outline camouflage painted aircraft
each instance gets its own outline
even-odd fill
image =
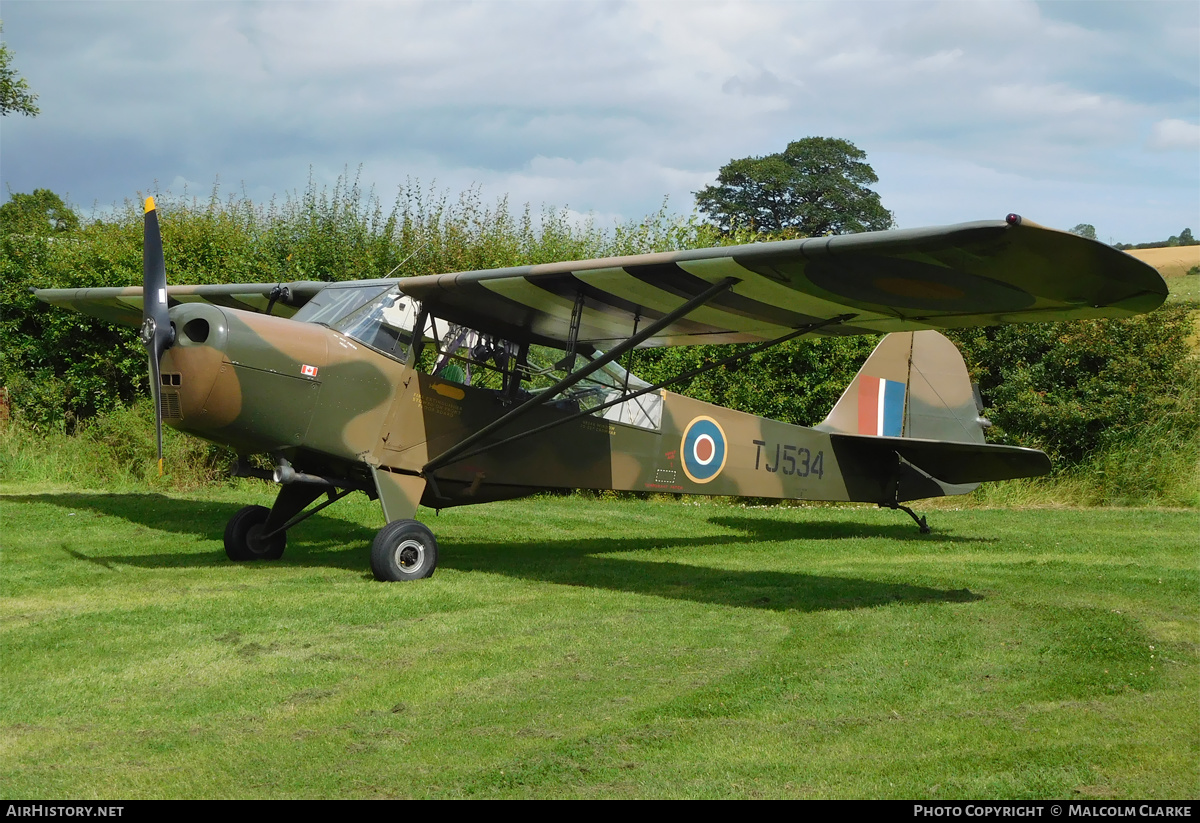
[[[865,501],[905,511],[928,531],[906,501],[969,492],[981,482],[1045,474],[1051,465],[1042,451],[985,443],[982,404],[958,351],[936,328],[1134,315],[1160,306],[1168,291],[1155,269],[1100,243],[1037,226],[1013,214],[1000,221],[395,279],[167,287],[156,207],[146,200],[143,287],[36,291],[37,298],[113,321],[142,326],[158,415],[161,470],[161,423],[235,449],[237,474],[272,477],[281,487],[273,507],[247,506],[225,526],[225,550],[233,561],[280,558],[288,529],[356,489],[380,501],[387,524],[374,540],[370,565],[381,581],[427,578],[437,566],[437,542],[428,528],[413,518],[420,503],[434,509],[520,497],[548,489],[606,489],[835,501]],[[887,333],[823,423],[808,429],[702,403],[664,389],[698,370],[652,386],[618,365],[634,347],[722,343],[757,344],[699,370],[713,369],[803,334],[849,335]],[[252,468],[245,457],[269,454],[275,471]]]

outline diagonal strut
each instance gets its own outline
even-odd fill
[[[592,361],[584,368],[567,375],[552,386],[533,396],[490,424],[482,428],[427,462],[422,468],[421,473],[426,476],[452,461],[468,449],[493,433],[528,413],[562,391],[574,385],[675,322],[728,289],[738,282],[737,278],[729,277],[714,285],[616,346],[604,355]]]

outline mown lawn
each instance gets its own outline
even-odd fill
[[[1166,278],[1169,289],[1169,300],[1177,302],[1188,302],[1195,303],[1200,302],[1200,276],[1193,274],[1178,277]]]
[[[925,537],[900,513],[862,507],[750,508],[705,501],[658,502],[547,498],[421,515],[441,541],[441,565],[431,581],[380,585],[369,577],[369,544],[383,517],[365,498],[338,504],[294,530],[284,560],[252,566],[228,563],[220,545],[225,519],[246,502],[269,502],[262,487],[247,485],[181,496],[4,487],[0,619],[0,796],[7,798],[265,797],[671,797],[1186,798],[1200,796],[1200,513],[1156,510],[933,510]]]

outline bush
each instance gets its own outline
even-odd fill
[[[128,406],[119,406],[79,423],[76,434],[68,435],[60,431],[36,432],[19,420],[0,425],[0,482],[68,482],[87,487],[151,486],[178,490],[192,488],[227,478],[226,468],[234,456],[229,450],[168,428],[164,428],[164,476],[158,475],[152,401],[145,397]]]
[[[750,356],[729,366],[715,369],[671,387],[675,391],[703,401],[793,424],[811,426],[821,421],[831,409],[879,340],[877,336],[796,339]],[[634,352],[631,369],[645,380],[655,383],[751,347],[747,345],[723,345],[638,350]]]
[[[988,433],[992,441],[1043,449],[1062,471],[1118,446],[1126,446],[1158,421],[1171,420],[1172,434],[1182,443],[1200,434],[1200,365],[1187,342],[1192,324],[1187,306],[1168,305],[1148,314],[1121,320],[1078,321],[1024,326],[991,327],[958,331],[951,335],[963,352],[974,379],[979,381],[994,427]]]

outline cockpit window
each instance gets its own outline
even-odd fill
[[[307,303],[296,312],[292,319],[303,322],[309,322],[329,326],[373,300],[389,289],[386,285],[377,285],[346,287],[331,285],[323,289]]]
[[[422,337],[433,345],[425,345],[418,367],[440,379],[497,392],[514,401],[546,389],[565,376],[571,367],[582,368],[587,360],[602,357],[604,352],[578,353],[577,358],[565,357],[561,350],[536,345],[524,346],[435,318],[427,318]],[[394,286],[327,287],[303,307],[292,319],[322,324],[398,360],[405,356],[420,312],[420,304]],[[663,399],[661,390],[625,400],[620,398],[650,385],[615,363],[610,363],[554,397],[549,404],[568,412],[598,409],[596,415],[610,421],[656,430],[661,426]]]
[[[606,365],[577,385],[593,391],[597,406],[614,401],[626,393],[632,393],[643,388],[648,388],[650,384],[613,362]],[[663,396],[661,391],[653,391],[610,406],[601,412],[602,418],[643,428],[658,429],[661,425]],[[596,351],[592,359],[602,356],[603,352]]]
[[[371,301],[329,324],[331,328],[378,350],[397,357],[402,356],[402,348],[410,342],[418,311],[417,302],[401,293],[397,287],[392,287]]]

